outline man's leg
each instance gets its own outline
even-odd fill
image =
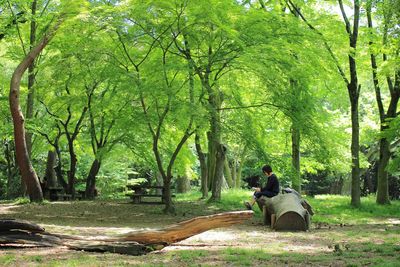
[[[255,192],[252,199],[249,201],[247,201],[244,203],[246,207],[248,210],[252,210],[252,206],[255,204],[256,200],[257,199],[262,196],[260,192]]]

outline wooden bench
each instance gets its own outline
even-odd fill
[[[162,186],[155,186],[135,185],[127,185],[127,188],[132,190],[135,192],[131,193],[127,193],[126,196],[129,196],[132,200],[134,204],[165,204],[165,199],[164,201],[163,195],[164,187]],[[159,198],[162,200],[158,201],[144,201],[145,198]],[[162,192],[161,194],[157,193],[149,193],[148,190],[152,191],[156,190],[161,188]],[[175,198],[175,195],[170,196]]]

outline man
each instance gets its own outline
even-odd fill
[[[267,183],[265,187],[261,188],[257,187],[258,188],[253,188],[255,191],[253,198],[250,202],[245,201],[247,202],[244,203],[247,209],[251,210],[253,205],[255,204],[256,200],[263,196],[265,196],[269,198],[273,197],[279,194],[279,182],[277,177],[273,172],[271,166],[267,165],[266,165],[262,167],[263,174],[264,173],[268,178]]]

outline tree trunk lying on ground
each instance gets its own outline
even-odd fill
[[[314,214],[311,207],[301,196],[297,191],[291,189],[291,192],[289,193],[280,194],[274,197],[270,198],[263,197],[257,200],[258,205],[263,212],[264,220],[264,224],[271,225],[271,228],[277,230],[295,230],[305,231],[309,229],[310,225],[311,216]]]
[[[240,223],[252,217],[253,211],[235,211],[206,216],[197,217],[192,219],[168,226],[158,230],[131,232],[118,237],[110,238],[97,238],[97,239],[47,233],[45,229],[35,224],[26,221],[10,219],[0,220],[0,247],[46,247],[65,246],[71,249],[98,252],[109,252],[133,255],[142,255],[155,250],[159,250],[166,246],[214,228],[224,227]]]

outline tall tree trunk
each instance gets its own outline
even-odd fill
[[[57,185],[57,179],[56,174],[54,168],[56,164],[56,154],[54,151],[50,150],[48,152],[46,167],[45,175],[45,179],[44,179],[46,182],[48,187],[56,187]]]
[[[55,146],[56,153],[57,157],[57,163],[55,169],[56,174],[58,183],[66,190],[68,189],[68,184],[65,182],[62,171],[62,163],[61,152],[58,145],[58,140]]]
[[[210,131],[208,132],[207,133],[208,147],[207,160],[207,164],[206,164],[208,168],[207,171],[207,177],[208,177],[207,181],[207,185],[209,190],[212,188],[212,184],[214,177],[215,173],[216,159],[216,150],[215,145],[213,141],[212,133]]]
[[[229,164],[229,163],[226,157],[225,156],[224,167],[224,175],[229,188],[233,188],[234,186],[234,182],[232,177],[231,170]]]
[[[209,97],[208,101],[210,105],[210,122],[211,128],[210,135],[212,147],[215,149],[215,167],[213,177],[211,177],[212,181],[212,193],[210,201],[220,201],[221,197],[222,184],[223,178],[224,165],[226,150],[225,146],[222,144],[221,121],[221,113],[220,108],[222,103],[220,94],[215,88],[211,88],[207,81],[205,82]],[[210,157],[213,157],[213,154],[209,154]]]
[[[73,142],[72,140],[68,140],[69,151],[70,155],[70,167],[68,173],[68,185],[67,192],[72,195],[73,200],[74,199],[75,193],[75,180],[76,182],[75,175],[76,171],[77,159],[76,155],[74,151],[74,147]]]
[[[359,154],[359,124],[358,101],[358,94],[357,97],[353,97],[351,100],[351,111],[352,133],[351,149],[352,163],[352,170],[351,175],[352,173],[351,194],[351,204],[356,207],[360,206],[360,198],[361,194],[360,185],[360,177]],[[349,91],[355,89],[349,89]]]
[[[27,188],[27,191],[31,201],[39,202],[43,201],[43,196],[38,177],[31,163],[26,144],[25,119],[21,110],[20,103],[20,85],[21,79],[26,70],[32,63],[42,50],[44,49],[55,33],[62,21],[61,18],[56,24],[42,39],[36,46],[31,49],[31,50],[23,60],[17,67],[13,73],[10,85],[10,94],[9,96],[10,108],[13,120],[14,128],[14,136],[17,161],[21,174],[23,180]]]
[[[212,189],[212,195],[210,199],[210,201],[220,201],[221,199],[221,195],[223,180],[224,163],[225,159],[226,149],[224,145],[220,144],[219,144],[217,148],[216,159],[216,163],[215,176],[213,180]]]
[[[28,90],[27,105],[26,118],[29,119],[33,117],[34,96],[35,70],[35,60],[33,60],[28,69]],[[30,27],[30,49],[32,49],[36,42],[36,23],[35,18],[37,6],[37,0],[33,0],[32,3],[31,7],[31,11],[32,17]],[[30,156],[31,156],[32,144],[32,133],[28,132],[27,131],[26,139],[28,154]]]
[[[239,160],[237,169],[236,180],[237,187],[240,187],[242,183],[242,171],[244,163],[246,159],[245,156],[247,152],[247,146],[245,146],[242,152],[242,154]]]
[[[4,153],[7,165],[7,198],[11,198],[15,197],[14,193],[12,189],[12,188],[15,183],[13,180],[16,179],[16,174],[18,171],[17,167],[15,165],[15,153],[13,153],[13,149],[10,146],[14,145],[10,141],[6,140],[4,146]]]
[[[176,180],[176,192],[179,193],[188,193],[186,192],[190,191],[190,182],[189,178],[185,175],[181,176],[178,176]]]
[[[379,204],[388,204],[390,203],[389,198],[388,177],[388,173],[386,170],[390,157],[390,150],[389,145],[390,145],[387,139],[382,137],[379,141],[380,145],[379,158],[377,176],[377,197],[376,202]]]
[[[292,188],[296,190],[297,192],[301,192],[301,186],[300,165],[300,131],[293,123],[292,126],[291,132],[292,142],[292,165],[294,172],[294,174],[292,178]]]
[[[237,182],[237,161],[235,158],[232,163],[231,172],[232,176],[232,180],[234,188],[238,188],[239,186]]]
[[[352,177],[351,200],[351,204],[356,207],[360,206],[361,203],[360,198],[361,194],[360,185],[359,147],[359,112],[358,108],[359,96],[361,87],[358,83],[356,56],[358,36],[360,13],[360,0],[353,0],[354,11],[353,22],[353,28],[346,14],[342,0],[338,0],[347,33],[348,33],[349,42],[349,46],[352,50],[349,52],[348,57],[350,80],[349,82],[342,72],[342,76],[347,85],[348,93],[351,106],[351,114],[352,136],[351,146],[352,168]]]
[[[175,213],[175,207],[172,201],[171,186],[171,182],[172,176],[168,176],[164,178],[164,188],[163,200],[165,204],[164,211],[166,213],[171,213],[171,214]]]
[[[93,199],[95,198],[96,178],[101,166],[101,160],[97,159],[95,159],[92,164],[88,175],[86,181],[85,198],[88,199]]]
[[[200,165],[201,183],[202,200],[208,197],[208,180],[207,182],[208,173],[206,157],[206,153],[203,153],[200,141],[200,137],[198,133],[196,133],[195,138],[195,142],[196,150],[197,152]]]

